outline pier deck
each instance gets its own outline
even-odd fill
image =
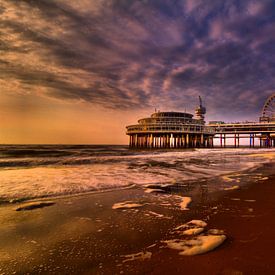
[[[250,147],[255,147],[255,140],[256,138],[260,140],[260,147],[275,147],[275,122],[254,122],[232,123],[212,123],[208,124],[215,132],[214,139],[220,139],[220,147],[226,147],[226,138],[234,138],[234,147],[239,147],[239,142],[240,138],[250,138],[249,143]]]

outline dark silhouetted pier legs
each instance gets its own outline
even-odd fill
[[[132,148],[161,148],[165,149],[170,148],[194,148],[213,147],[213,136],[202,134],[194,134],[190,133],[180,134],[176,133],[176,134],[171,133],[169,134],[156,134],[150,133],[152,134],[135,134],[129,135],[129,146]]]
[[[215,138],[219,140],[218,145],[219,146],[224,148],[227,147],[232,147],[232,145],[227,145],[227,139],[233,139],[233,144],[234,148],[239,148],[240,146],[240,138],[245,139],[249,139],[249,146],[250,148],[254,148],[257,146],[261,148],[263,147],[267,148],[271,147],[275,147],[275,136],[268,134],[253,133],[247,134],[239,134],[235,133],[235,134],[230,133],[228,134],[218,134]],[[256,146],[256,140],[258,140],[257,144]]]
[[[210,148],[214,147],[214,135],[198,134],[188,133],[180,134],[176,133],[162,134],[156,134],[152,133],[148,134],[137,134],[129,135],[129,146],[132,148],[153,148],[151,149],[158,148],[162,149],[177,148]],[[222,133],[215,137],[219,140],[218,146],[223,148],[228,147],[240,148],[240,138],[249,139],[249,147],[253,149],[256,145],[256,139],[257,141],[257,146],[264,147],[275,147],[275,136],[271,136],[270,134],[256,134],[254,133],[242,135],[236,133],[232,135],[233,134],[226,134]],[[233,144],[229,145],[228,139],[233,139]]]

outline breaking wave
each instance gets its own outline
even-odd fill
[[[51,145],[23,145],[19,146],[13,145],[2,146],[0,148],[0,201],[20,200],[24,198],[44,197],[93,191],[100,191],[110,189],[123,188],[133,185],[180,183],[185,181],[212,177],[236,171],[244,170],[257,165],[262,162],[264,158],[254,158],[252,153],[259,153],[260,150],[244,149],[201,149],[181,151],[146,151],[130,150],[125,146],[91,146],[83,145],[79,146]],[[261,152],[266,151],[270,153],[270,149],[262,149]]]

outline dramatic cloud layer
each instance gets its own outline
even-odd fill
[[[66,101],[83,101],[107,108],[123,110],[148,108],[175,109],[179,110],[187,107],[191,112],[199,94],[205,99],[210,115],[232,118],[256,116],[267,96],[271,94],[275,86],[275,1],[231,0],[226,1],[214,0],[88,0],[77,1],[71,0],[0,0],[0,73],[1,93],[56,98]]]

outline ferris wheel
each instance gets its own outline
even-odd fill
[[[266,122],[275,121],[275,94],[272,94],[266,101],[263,107],[262,111],[262,115],[260,119],[260,121]]]

